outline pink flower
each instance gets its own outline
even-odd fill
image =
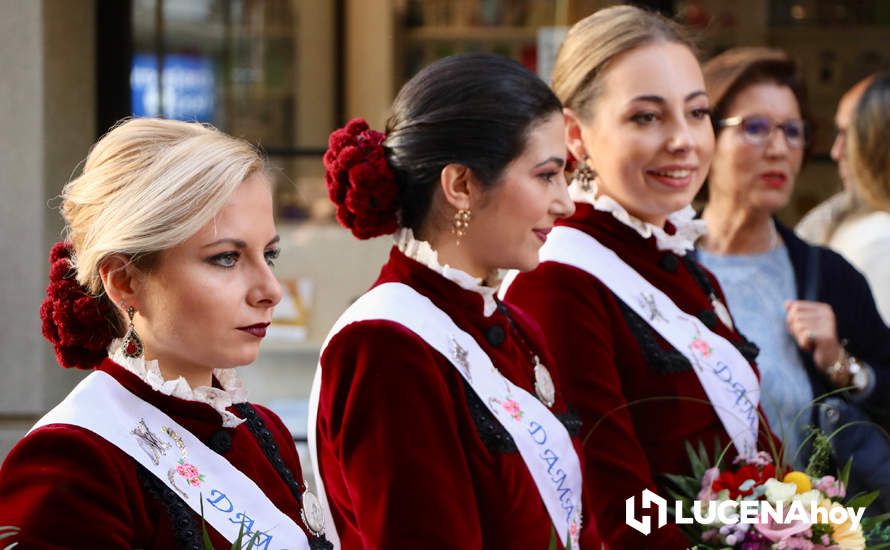
[[[508,399],[504,401],[503,406],[504,410],[514,418],[514,420],[519,421],[522,417],[523,413],[518,402],[512,399]]]
[[[792,536],[777,543],[774,547],[777,550],[814,550],[814,544],[805,538],[794,536]]]
[[[198,469],[193,465],[189,463],[183,463],[176,467],[177,473],[183,477],[189,480],[196,478],[200,476]]]
[[[711,488],[713,483],[720,475],[720,471],[718,467],[713,467],[706,470],[703,475],[701,482],[701,489],[696,498],[701,501],[706,501],[713,500],[715,495],[714,491]]]
[[[693,350],[699,352],[702,356],[706,358],[711,355],[712,349],[705,341],[698,338],[695,338],[690,345]]]
[[[820,491],[830,498],[844,498],[846,494],[844,484],[833,476],[827,475],[818,480],[814,485],[814,488]]]
[[[771,520],[768,525],[759,523],[754,526],[756,530],[762,534],[772,542],[783,541],[787,539],[810,529],[810,525],[804,522],[795,520],[787,524],[779,524]],[[791,548],[798,548],[796,547],[788,547]]]

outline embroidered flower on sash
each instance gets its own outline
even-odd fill
[[[508,398],[502,404],[503,409],[515,420],[519,422],[522,418],[524,413],[523,413],[518,402],[512,399]]]
[[[706,358],[710,357],[714,349],[706,342],[702,338],[697,337],[692,340],[690,347],[693,351],[698,352],[702,357]]]
[[[179,461],[179,466],[176,467],[176,472],[188,482],[192,487],[200,487],[201,483],[205,481],[205,476],[199,472],[198,468],[194,465],[185,461],[182,457]]]

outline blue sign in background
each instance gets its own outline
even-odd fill
[[[198,55],[169,54],[164,57],[163,76],[163,95],[159,94],[158,69],[158,56],[150,54],[135,54],[133,58],[130,80],[131,86],[131,107],[133,116],[162,116],[169,119],[209,122],[213,122],[215,106],[215,82],[214,69],[212,60]],[[161,105],[159,98],[163,99],[163,112],[160,111]]]

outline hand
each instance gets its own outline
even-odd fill
[[[796,300],[798,301],[786,301],[785,306],[787,328],[799,347],[811,353],[816,366],[823,372],[836,363],[840,357],[841,348],[836,331],[836,320],[832,307],[826,303]]]

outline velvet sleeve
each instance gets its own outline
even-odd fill
[[[131,504],[130,499],[141,499],[140,495],[128,495],[126,478],[132,476],[133,462],[124,454],[109,446],[98,436],[81,428],[62,425],[49,425],[32,432],[16,445],[7,457],[0,472],[0,525],[20,526],[19,547],[31,549],[72,548],[130,548],[134,537],[133,526],[136,522],[132,510],[140,508]]]
[[[362,534],[361,547],[370,549],[383,548],[468,549],[482,547],[474,487],[454,409],[463,401],[454,391],[461,386],[448,382],[451,364],[405,327],[386,321],[366,321],[347,326],[331,340],[322,357],[322,380],[318,419],[319,445],[330,449],[321,457],[321,472],[340,532],[345,521]],[[358,547],[359,541],[342,541],[345,547]]]
[[[608,548],[686,549],[690,543],[675,524],[670,523],[646,537],[625,524],[625,498],[640,495],[645,488],[658,491],[653,478],[662,472],[653,472],[635,432],[620,376],[622,350],[615,347],[612,335],[612,323],[623,322],[616,307],[608,308],[615,303],[608,289],[577,268],[547,262],[540,265],[535,271],[520,275],[509,289],[505,299],[534,317],[543,329],[556,362],[566,399],[583,420],[584,486],[590,508],[588,518],[595,519],[595,527],[588,520],[585,524],[597,530]]]

